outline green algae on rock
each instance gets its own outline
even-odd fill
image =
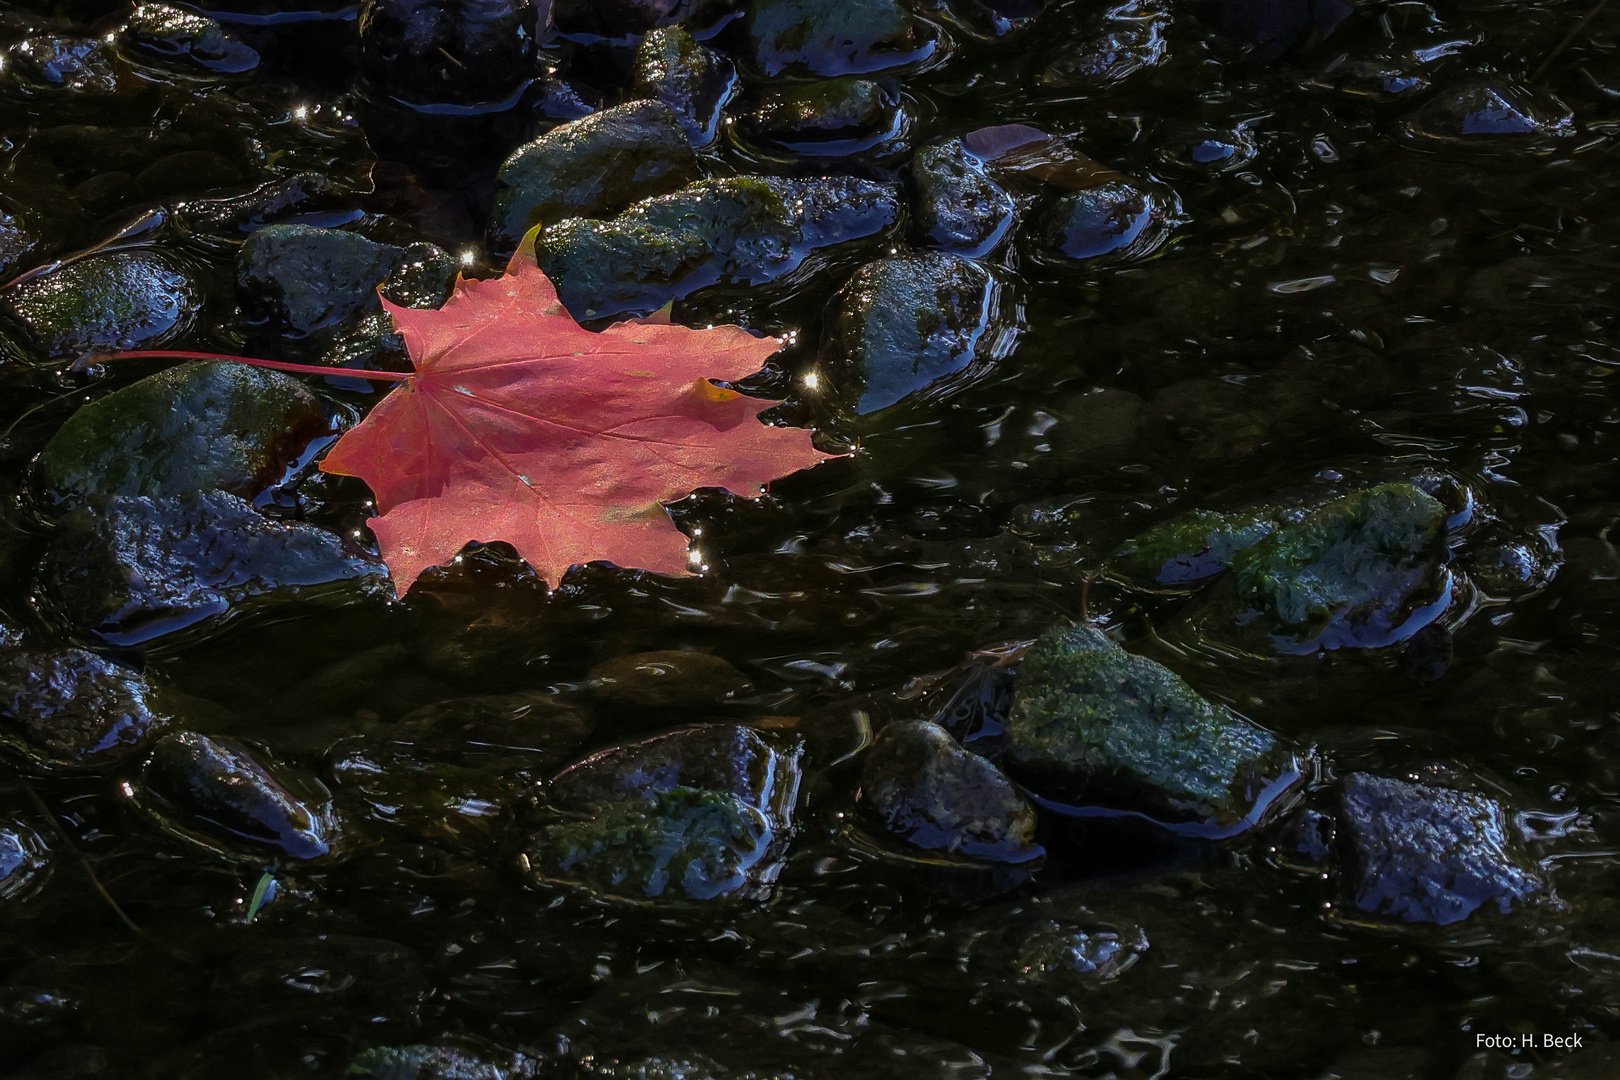
[[[988,175],[982,159],[969,152],[960,138],[937,142],[919,149],[913,159],[910,170],[915,191],[912,212],[916,226],[930,245],[978,258],[997,247],[1010,231],[1018,209],[1011,195]]]
[[[752,0],[743,22],[754,52],[753,61],[769,78],[784,74],[833,76],[888,71],[920,63],[933,57],[942,47],[936,30],[915,18],[898,0],[851,0],[831,5],[818,0]]]
[[[876,150],[901,138],[908,121],[896,94],[879,82],[849,76],[771,89],[760,96],[750,110],[735,117],[736,129],[748,139],[766,146],[809,156],[836,156]]]
[[[189,276],[170,258],[154,250],[130,249],[75,260],[0,290],[0,307],[24,326],[35,345],[50,359],[75,359],[89,352],[157,348],[188,331],[201,307],[201,299]]]
[[[713,142],[718,131],[722,108],[735,94],[738,82],[734,66],[727,58],[695,40],[688,32],[678,27],[661,27],[646,34],[635,54],[633,94],[655,99],[672,109],[694,147],[703,147]]]
[[[1198,583],[1226,570],[1236,553],[1255,544],[1277,528],[1276,519],[1264,512],[1236,513],[1193,511],[1158,524],[1121,544],[1110,560],[1110,573],[1129,584],[1144,588],[1185,586]]]
[[[1231,575],[1205,595],[1187,619],[1197,634],[1214,640],[1290,653],[1307,653],[1343,647],[1380,647],[1404,640],[1441,615],[1451,596],[1451,577],[1445,566],[1448,511],[1439,500],[1410,483],[1391,483],[1369,488],[1330,502],[1279,528],[1231,557]]]
[[[535,225],[550,226],[569,218],[608,218],[637,201],[675,191],[702,175],[679,116],[664,102],[645,100],[614,107],[560,125],[514,152],[500,168],[490,238],[498,251],[511,251]]]
[[[1197,822],[1225,829],[1242,824],[1268,781],[1284,772],[1284,749],[1275,737],[1246,719],[1203,699],[1176,674],[1152,659],[1131,654],[1092,627],[1066,624],[1047,631],[1021,662],[1014,702],[1007,718],[1005,763],[1038,794],[1073,805],[1139,813],[1166,823]]]
[[[825,177],[795,180],[753,175],[701,181],[674,193],[640,202],[609,222],[575,218],[544,229],[536,244],[539,265],[552,279],[566,308],[577,319],[649,314],[671,301],[718,283],[760,285],[793,273],[814,250],[887,232],[900,218],[898,194],[895,186],[851,177]]]
[[[173,497],[217,489],[251,497],[279,480],[288,462],[314,437],[330,430],[323,406],[304,384],[280,372],[220,362],[182,364],[141,380],[78,409],[47,443],[37,462],[36,477],[40,490],[58,501],[97,495]]]

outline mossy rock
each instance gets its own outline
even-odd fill
[[[89,352],[158,348],[189,330],[202,304],[196,286],[174,260],[156,251],[131,249],[79,259],[8,289],[0,303],[27,331],[36,346],[50,358],[75,359]]]
[[[748,139],[773,147],[808,155],[842,155],[870,150],[897,137],[906,124],[897,95],[874,80],[846,77],[789,86],[765,92],[755,103],[754,108],[736,117],[736,128]]]
[[[929,60],[942,47],[938,34],[917,19],[897,0],[844,0],[838,4],[820,0],[752,0],[744,19],[745,31],[752,46],[754,63],[769,78],[783,74],[833,76],[895,70]]]
[[[321,402],[304,384],[285,374],[238,364],[209,362],[183,364],[143,379],[80,408],[47,443],[38,460],[36,478],[42,491],[60,501],[89,495],[182,496],[218,489],[250,497],[279,479],[286,465],[312,436],[329,429]]]
[[[1224,827],[1240,821],[1250,812],[1261,787],[1283,754],[1278,739],[1249,721],[1201,697],[1176,674],[1156,661],[1129,653],[1092,627],[1066,624],[1045,632],[1021,663],[1015,697],[1007,720],[1005,764],[1038,793],[1075,805],[1138,812],[1165,822],[1205,822]]]
[[[1109,573],[1128,584],[1147,589],[1179,587],[1201,582],[1225,570],[1238,552],[1255,545],[1278,527],[1274,516],[1264,511],[1243,513],[1194,511],[1160,523],[1123,543],[1112,556]]]
[[[930,245],[972,256],[984,255],[996,247],[1011,229],[1016,215],[1016,204],[1011,195],[988,175],[981,159],[967,151],[962,139],[951,139],[919,149],[910,168],[916,194],[912,206],[915,225]]]
[[[673,111],[693,146],[702,147],[712,143],[717,135],[722,109],[736,91],[738,81],[734,65],[722,55],[696,41],[689,33],[678,27],[662,27],[646,34],[635,53],[633,95],[659,100]]]

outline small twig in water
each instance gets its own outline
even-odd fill
[[[1596,4],[1576,23],[1559,43],[1543,60],[1530,77],[1530,82],[1535,83],[1539,81],[1552,63],[1564,50],[1568,48],[1580,33],[1602,10],[1609,0],[1599,0]]]
[[[57,836],[65,846],[77,859],[95,889],[121,921],[135,934],[144,934],[141,928],[130,918],[102,884],[86,856],[75,844],[44,801],[27,781],[20,781],[21,785],[35,806],[46,819]]]

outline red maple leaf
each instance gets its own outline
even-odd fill
[[[833,456],[813,449],[809,430],[766,426],[756,417],[778,402],[748,397],[714,384],[755,373],[780,344],[731,325],[699,330],[648,320],[622,322],[596,333],[580,327],[561,305],[553,285],[535,262],[532,241],[522,246],[501,278],[457,281],[452,298],[439,310],[406,309],[382,300],[407,344],[415,373],[379,376],[404,382],[340,439],[321,464],[323,471],[360,477],[373,489],[379,513],[370,523],[400,596],[430,567],[450,561],[468,541],[506,541],[553,587],[572,565],[598,560],[673,575],[688,573],[688,544],[663,507],[702,487],[720,487],[747,498],[758,497],[769,482]],[[167,351],[119,354],[239,360],[296,372],[380,377],[374,373]]]

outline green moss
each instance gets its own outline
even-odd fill
[[[78,260],[7,290],[5,305],[26,328],[40,349],[53,358],[75,358],[89,351],[155,348],[186,332],[200,307],[200,299],[188,277],[167,257],[150,250],[125,250]]]
[[[302,383],[284,374],[231,363],[187,363],[148,377],[80,408],[47,443],[37,462],[37,476],[44,489],[57,499],[89,495],[185,496],[216,488],[249,497],[277,479],[286,462],[311,435],[327,427],[320,402]]]
[[[833,5],[820,0],[755,0],[746,17],[757,63],[767,76],[773,77],[790,68],[803,73],[821,75],[856,74],[898,68],[928,56],[935,46],[934,40],[897,0],[844,0]]]
[[[1228,822],[1241,818],[1248,808],[1247,789],[1277,742],[1270,734],[1226,709],[1205,701],[1173,672],[1153,660],[1126,652],[1090,626],[1068,625],[1049,630],[1023,660],[1006,730],[1008,763],[1057,795],[1088,804]]]
[[[668,895],[703,900],[737,891],[746,884],[748,870],[764,856],[773,836],[766,817],[729,792],[676,786],[666,792],[653,792],[649,799],[614,802],[600,806],[588,820],[553,825],[540,831],[542,868],[547,875],[586,886],[596,892],[634,899],[653,899]]]
[[[1231,558],[1237,602],[1263,614],[1278,632],[1304,637],[1321,634],[1333,621],[1347,616],[1366,623],[1382,610],[1395,620],[1414,593],[1425,592],[1443,551],[1448,512],[1439,501],[1411,484],[1391,483],[1360,491],[1314,510],[1298,522],[1284,526]]]
[[[1111,571],[1128,583],[1149,587],[1157,585],[1179,585],[1203,580],[1227,569],[1236,553],[1261,541],[1278,526],[1274,517],[1264,512],[1234,514],[1203,511],[1195,511],[1158,524],[1124,543],[1113,555]]]

